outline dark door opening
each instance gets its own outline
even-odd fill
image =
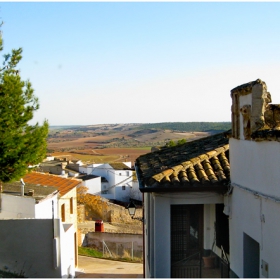
[[[171,277],[201,277],[201,260],[200,256],[203,246],[203,205],[171,205]]]
[[[246,278],[259,278],[260,276],[260,252],[259,243],[253,239],[248,235],[244,233],[243,234],[243,277]]]

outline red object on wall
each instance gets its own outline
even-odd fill
[[[102,220],[97,220],[95,223],[95,232],[104,232],[104,224]]]

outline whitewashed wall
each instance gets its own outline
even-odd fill
[[[234,184],[238,184],[242,186],[247,187],[259,192],[274,196],[280,197],[280,190],[279,186],[280,178],[279,166],[280,162],[280,143],[275,141],[265,141],[261,142],[249,141],[244,141],[231,138],[230,141],[230,153],[231,175],[231,182]]]
[[[54,218],[58,218],[58,205],[57,194],[51,198],[43,200],[36,204],[35,205],[35,217],[36,219],[43,218],[43,219],[52,218],[52,208],[54,211]]]
[[[243,256],[243,237],[244,233],[248,235],[258,243],[260,247],[260,265],[263,260],[268,263],[268,274],[269,278],[278,278],[280,274],[280,269],[278,260],[280,249],[280,243],[278,242],[280,234],[280,228],[279,224],[280,216],[280,204],[277,200],[280,196],[280,190],[279,186],[280,178],[279,166],[280,160],[280,143],[272,141],[259,142],[230,139],[231,178],[233,190],[230,200],[230,217],[229,221],[230,231],[230,256],[231,270],[239,277],[244,277]],[[264,277],[260,266],[259,277]]]
[[[53,233],[52,219],[24,219],[22,220],[0,220],[0,266],[2,270],[5,266],[7,271],[19,273],[22,271],[25,277],[32,278],[62,278],[60,261],[58,268],[54,268]],[[60,258],[59,253],[58,256]]]
[[[83,181],[82,184],[83,185],[88,188],[88,190],[87,192],[94,195],[95,194],[101,195],[101,177],[96,177],[98,178],[94,178],[87,180]]]
[[[35,199],[31,197],[26,197],[10,195],[2,193],[1,194],[2,204],[1,206],[0,219],[7,219],[28,218],[34,218],[35,216]]]

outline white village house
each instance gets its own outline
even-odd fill
[[[159,278],[182,277],[208,277],[210,273],[218,272],[215,277],[279,278],[280,274],[278,259],[280,248],[279,238],[280,230],[278,223],[280,216],[280,174],[279,170],[280,156],[280,105],[273,105],[265,84],[260,79],[235,88],[231,91],[232,103],[232,131],[224,134],[215,135],[184,144],[180,146],[165,149],[139,157],[135,165],[140,189],[144,194],[144,215],[145,277]],[[214,255],[214,269],[205,269],[201,256],[210,255]]]
[[[81,182],[77,180],[67,179],[52,175],[33,172],[25,176],[23,182],[5,183],[0,194],[1,207],[0,216],[0,266],[9,271],[19,273],[26,277],[33,278],[67,278],[75,276],[75,268],[77,265],[77,218],[76,195],[76,188]]]
[[[111,199],[120,201],[125,202],[129,202],[130,198],[142,201],[142,195],[138,187],[138,183],[134,175],[134,171],[131,167],[131,162],[117,162],[113,163],[94,164],[79,166],[79,172],[93,177],[85,177],[84,184],[89,189],[88,192],[95,195],[99,195],[107,199]],[[83,175],[81,175],[77,178],[83,179]]]

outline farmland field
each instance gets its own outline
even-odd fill
[[[163,123],[159,124],[111,124],[82,126],[50,127],[48,139],[48,153],[54,156],[65,157],[72,159],[80,159],[85,163],[99,163],[123,161],[129,161],[133,163],[137,157],[150,152],[152,147],[163,147],[171,140],[175,142],[182,139],[190,141],[219,132],[216,128],[227,127],[228,123],[197,123],[198,127],[209,128],[214,127],[214,130],[200,131],[192,131],[195,127],[196,123]],[[175,129],[179,126],[181,130]]]

